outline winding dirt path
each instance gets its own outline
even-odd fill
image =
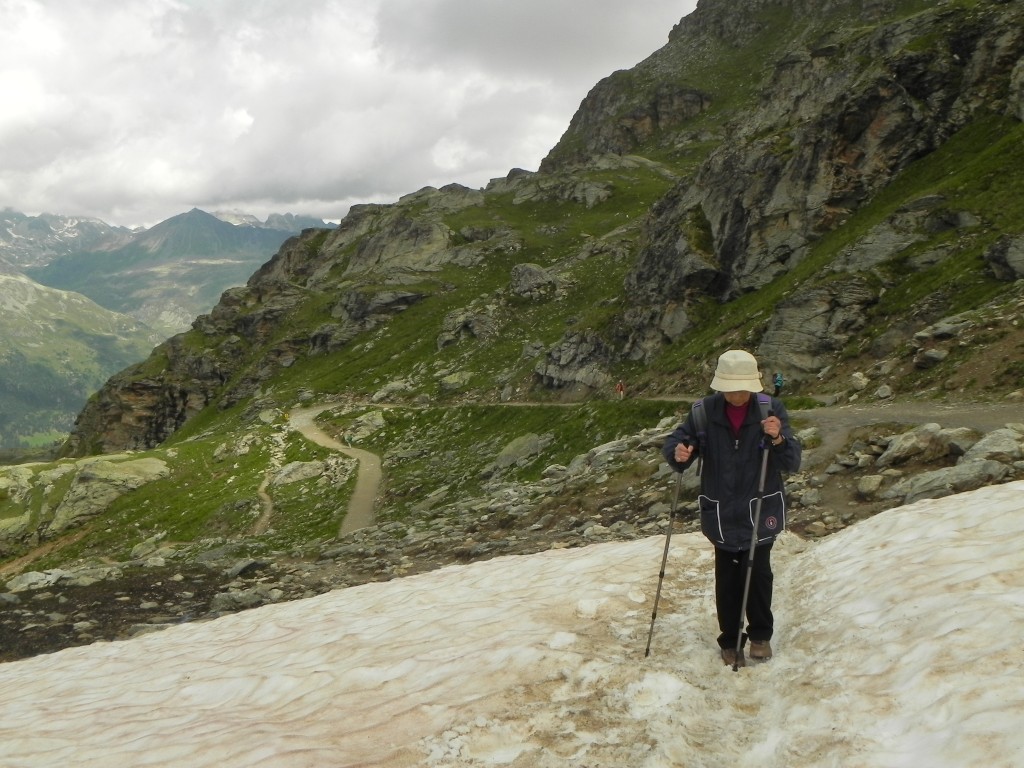
[[[793,411],[790,415],[819,428],[823,444],[813,454],[825,464],[847,444],[851,430],[861,426],[888,421],[914,425],[938,421],[945,428],[970,427],[985,432],[1004,426],[1008,422],[1024,421],[1024,408],[1019,404],[967,403],[944,404],[940,403],[875,402],[868,404],[859,404],[825,407],[803,411]],[[382,478],[381,459],[377,454],[344,445],[323,432],[314,422],[319,414],[335,406],[330,403],[292,410],[289,416],[290,426],[318,445],[346,454],[359,462],[356,486],[339,532],[340,536],[373,524],[375,519],[374,510]],[[264,516],[268,523],[273,506],[261,485],[261,497],[264,502]],[[533,405],[529,403],[509,403],[508,405]]]
[[[339,530],[339,536],[343,536],[356,530],[372,525],[375,519],[374,508],[382,478],[381,460],[378,455],[364,450],[345,446],[322,431],[315,423],[315,417],[322,412],[336,406],[331,404],[323,404],[294,410],[289,415],[289,425],[311,441],[323,447],[340,452],[357,460],[358,468],[355,488],[346,513]]]
[[[91,530],[91,526],[87,526],[81,529],[57,539],[52,540],[40,545],[31,551],[0,566],[0,578],[5,579],[19,573],[36,560],[52,552],[74,543],[85,537]]]
[[[271,473],[268,472],[259,486],[257,490],[257,494],[260,500],[261,508],[261,515],[250,530],[249,535],[256,536],[266,533],[269,528],[274,511],[274,502],[267,490],[271,479]]]

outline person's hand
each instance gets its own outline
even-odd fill
[[[773,440],[777,440],[782,431],[782,424],[779,418],[773,415],[770,415],[762,422],[763,432]]]
[[[680,443],[675,446],[674,453],[674,458],[677,463],[684,463],[689,460],[695,447],[684,443]]]

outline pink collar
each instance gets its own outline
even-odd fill
[[[725,403],[725,413],[730,424],[734,436],[738,436],[742,425],[745,419],[749,406],[749,400],[748,403],[738,406],[733,405],[728,402]]]

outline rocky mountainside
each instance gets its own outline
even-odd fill
[[[1018,3],[915,3],[911,2],[743,3],[744,13],[733,4],[705,2],[673,31],[670,44],[632,71],[613,75],[594,89],[541,170],[578,167],[608,152],[623,153],[645,148],[649,154],[697,155],[697,167],[653,206],[625,285],[635,307],[627,315],[634,350],[661,346],[658,324],[708,300],[727,301],[777,282],[765,328],[753,339],[769,365],[785,367],[792,378],[807,378],[833,363],[851,339],[880,333],[865,322],[873,314],[900,315],[895,329],[906,342],[917,328],[903,317],[969,308],[972,303],[941,296],[925,308],[926,290],[907,291],[910,279],[940,292],[963,277],[973,285],[981,271],[1009,280],[1020,278],[1020,212],[1005,198],[1016,191],[996,159],[1006,145],[1016,142],[1022,116],[1021,9]],[[904,295],[903,306],[887,307],[882,295],[894,288]],[[754,75],[740,81],[744,58]],[[1016,267],[1006,270],[1004,253],[1010,250]],[[988,182],[966,181],[981,174]]]
[[[859,370],[883,392],[943,390],[988,342],[1010,352],[1019,344],[1015,282],[1024,276],[1024,199],[1018,189],[1024,168],[1024,9],[1016,2],[836,2],[828,3],[705,0],[671,34],[667,45],[630,71],[616,73],[595,86],[538,173],[515,170],[481,190],[451,187],[420,190],[391,205],[357,205],[335,231],[305,231],[182,335],[170,340],[148,362],[117,374],[81,414],[68,453],[154,447],[206,408],[223,409],[258,395],[287,400],[300,380],[319,391],[439,400],[589,397],[607,392],[615,379],[628,378],[632,391],[659,392],[702,387],[709,362],[723,346],[745,345],[797,387],[846,395],[850,373]],[[976,384],[1008,391],[1024,385],[1018,363],[1001,355],[978,364]]]

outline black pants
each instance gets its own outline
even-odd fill
[[[716,603],[720,632],[717,643],[723,648],[735,648],[740,628],[742,601],[746,577],[749,551],[731,552],[715,548],[715,580]],[[746,611],[747,630],[744,637],[760,641],[772,639],[774,620],[771,609],[773,578],[770,561],[770,555],[773,541],[755,548],[753,567]]]

